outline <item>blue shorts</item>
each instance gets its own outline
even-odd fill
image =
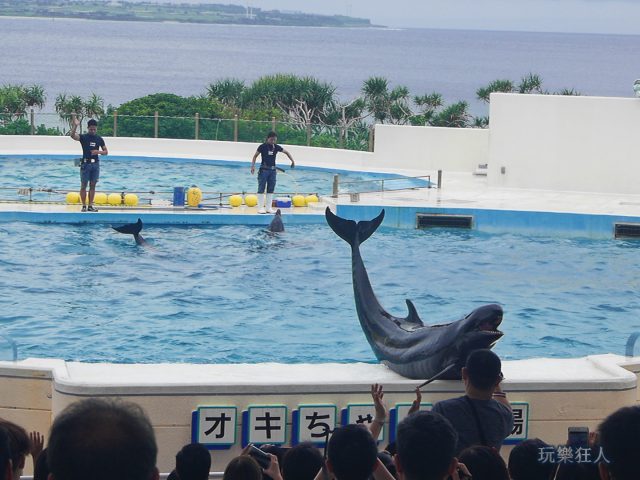
[[[99,161],[94,163],[82,163],[80,169],[81,183],[86,184],[90,182],[97,182],[99,178],[99,172],[100,170],[99,165]]]
[[[274,193],[276,182],[276,175],[277,173],[275,169],[260,169],[258,173],[258,193],[264,193],[266,185],[267,193]]]

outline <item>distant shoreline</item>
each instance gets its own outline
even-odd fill
[[[19,3],[8,3],[0,2],[0,17],[11,18],[19,18],[66,19],[127,22],[164,23],[207,25],[274,26],[301,27],[364,28],[386,28],[382,25],[373,25],[368,19],[337,15],[329,15],[309,14],[301,12],[283,12],[276,10],[269,11],[256,8],[250,9],[237,5],[207,4],[176,4],[141,2],[119,2],[118,6],[107,3],[80,0],[70,4],[60,0],[54,0],[45,6],[34,0],[24,0]]]

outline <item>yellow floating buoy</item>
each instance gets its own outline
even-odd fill
[[[106,205],[108,202],[107,198],[107,194],[103,192],[97,192],[94,197],[94,203],[98,205]]]
[[[121,194],[117,193],[112,193],[108,195],[108,199],[107,200],[109,205],[120,205],[122,200]]]
[[[305,202],[308,206],[309,203],[315,203],[319,202],[319,201],[318,197],[314,194],[310,194],[305,197]]]
[[[197,207],[201,203],[202,197],[202,190],[195,186],[193,186],[188,189],[187,196],[187,200],[188,206],[193,207]]]
[[[135,194],[131,193],[127,193],[124,198],[124,201],[125,205],[130,206],[134,206],[138,205],[138,196]]]
[[[76,204],[80,203],[80,194],[77,192],[68,192],[66,196],[66,202],[69,204]]]
[[[249,207],[254,207],[257,205],[258,201],[257,196],[253,194],[247,194],[249,195],[245,195],[244,200],[245,204]]]
[[[301,195],[294,195],[292,198],[292,202],[294,207],[303,207],[306,205],[305,202],[305,197]]]
[[[241,195],[231,195],[229,198],[229,203],[231,207],[237,207],[241,206],[243,200]]]

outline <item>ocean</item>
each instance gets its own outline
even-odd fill
[[[496,79],[517,80],[531,72],[542,76],[544,88],[551,92],[572,88],[585,95],[629,97],[633,95],[632,84],[640,75],[637,56],[640,35],[620,35],[413,29],[357,29],[210,25],[0,17],[0,84],[36,83],[44,86],[48,99],[45,111],[52,112],[54,98],[61,93],[88,95],[93,92],[103,97],[106,103],[116,106],[131,99],[153,93],[164,92],[187,96],[204,93],[209,83],[221,78],[234,77],[249,82],[263,75],[282,73],[313,76],[336,86],[338,96],[345,101],[358,97],[364,80],[372,76],[386,77],[391,87],[403,85],[415,96],[438,91],[447,103],[466,100],[475,115],[488,115],[488,106],[476,99],[476,90]]]

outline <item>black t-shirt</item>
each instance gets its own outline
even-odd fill
[[[87,134],[80,134],[80,142],[82,146],[83,152],[83,158],[87,159],[92,158],[96,160],[99,159],[98,155],[91,155],[91,150],[99,149],[99,147],[105,147],[105,143],[102,137],[97,135]]]
[[[261,155],[261,166],[268,167],[274,167],[276,160],[276,154],[283,151],[283,147],[277,144],[272,144],[264,143],[259,146],[257,150]]]

